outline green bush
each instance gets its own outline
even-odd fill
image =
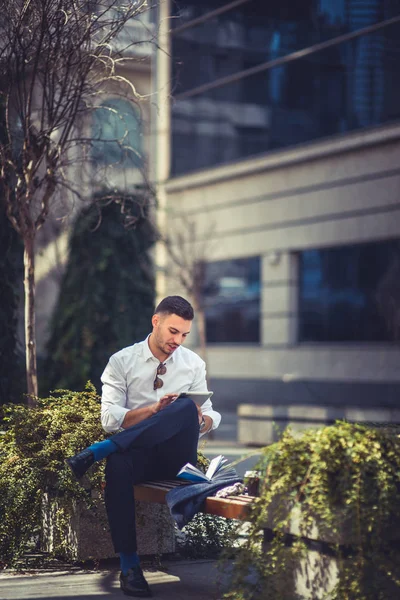
[[[89,382],[83,392],[58,390],[47,398],[37,400],[36,406],[32,408],[24,405],[4,405],[1,409],[5,434],[0,436],[0,563],[4,566],[14,565],[30,544],[38,542],[41,527],[43,494],[47,492],[59,496],[66,510],[77,500],[81,500],[90,505],[98,500],[91,499],[84,488],[78,483],[65,463],[66,458],[73,455],[91,443],[104,439],[106,435],[101,427],[100,418],[100,400],[93,386]],[[100,490],[104,479],[104,466],[101,462],[95,464],[88,475],[89,487]],[[62,519],[58,526],[63,527]]]
[[[301,572],[307,587],[307,597],[334,600],[392,600],[400,596],[400,554],[398,548],[400,536],[400,440],[397,430],[348,423],[339,423],[317,430],[311,430],[295,436],[287,429],[280,441],[263,450],[263,457],[257,468],[263,473],[260,497],[256,499],[251,512],[248,536],[239,551],[229,591],[224,597],[234,600],[293,600],[300,597],[296,591],[295,578]],[[315,548],[309,539],[329,540],[316,564],[311,569],[312,556],[308,549]],[[334,558],[338,567],[338,578],[334,585],[329,578],[328,563]],[[271,530],[271,539],[261,544],[260,531],[266,523]],[[293,536],[293,522],[298,526],[297,534]]]
[[[222,552],[230,552],[234,544],[234,534],[237,528],[236,522],[231,519],[199,513],[177,534],[177,544],[180,554],[185,558],[195,559],[216,558],[220,556]]]

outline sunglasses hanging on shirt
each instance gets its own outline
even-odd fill
[[[164,383],[162,379],[160,379],[159,375],[164,375],[167,371],[167,369],[164,363],[160,363],[157,368],[156,375],[155,380],[154,378],[153,389],[155,390],[160,389],[163,385]]]

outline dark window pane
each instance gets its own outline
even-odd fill
[[[398,339],[400,334],[400,241],[391,241],[318,250],[311,250],[300,253],[299,331],[299,340],[323,342],[336,341],[365,342],[380,342]]]
[[[173,27],[179,27],[184,24],[191,21],[227,4],[228,0],[171,0],[171,13],[174,18],[171,23]]]
[[[206,264],[205,307],[207,339],[209,343],[260,343],[260,261],[259,257],[214,262]]]
[[[242,5],[205,20],[201,23],[172,33],[172,45],[174,88],[176,94],[233,73],[249,68],[331,38],[351,30],[354,26],[346,16],[344,6],[340,7],[340,3],[334,7],[323,1],[319,4],[311,0],[285,0],[278,4],[253,0]],[[214,1],[205,5],[201,3],[178,3],[181,7],[177,18],[171,21],[176,28],[227,3]],[[378,20],[381,11],[377,9],[371,16],[367,24],[373,19]],[[363,26],[363,21],[358,21],[358,28]]]
[[[400,62],[400,22],[374,32],[274,68],[186,98],[179,98],[178,94],[277,58],[283,57],[302,48],[370,25],[398,14],[400,7],[379,2],[353,3],[345,9],[345,2],[296,3],[289,1],[280,5],[279,14],[273,17],[265,7],[265,14],[251,13],[251,5],[262,12],[261,3],[250,3],[174,35],[172,43],[173,53],[174,93],[177,97],[172,106],[172,173],[176,175],[339,134],[400,119],[400,79],[397,75]]]

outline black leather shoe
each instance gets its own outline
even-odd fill
[[[121,589],[126,595],[139,597],[151,597],[152,593],[146,580],[144,577],[143,572],[140,565],[137,565],[128,570],[127,574],[125,576],[121,571],[120,578],[120,585]]]
[[[70,467],[76,477],[76,478],[80,479],[86,472],[94,463],[94,455],[92,451],[88,449],[86,449],[72,457],[67,459],[66,462]]]

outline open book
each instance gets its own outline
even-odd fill
[[[230,466],[226,464],[228,460],[221,455],[220,455],[211,460],[208,468],[205,474],[196,467],[189,463],[185,464],[177,474],[177,478],[183,479],[188,481],[195,482],[207,481],[209,482],[225,473],[225,469]]]

